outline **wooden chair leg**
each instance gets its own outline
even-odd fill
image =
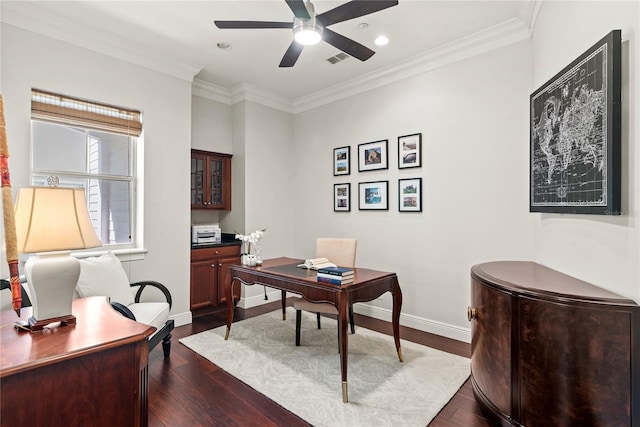
[[[301,316],[302,318],[301,310],[296,310],[296,331],[295,344],[296,346],[300,346],[301,331]]]
[[[320,317],[321,317],[320,313],[316,313],[317,317],[317,329],[321,329],[321,322]]]
[[[172,336],[173,335],[169,334],[163,339],[162,344],[162,345],[164,356],[164,358],[169,358],[170,354],[171,346],[171,340]]]
[[[354,319],[353,310],[352,306],[350,306],[348,311],[350,324],[352,334],[355,334],[355,330]]]

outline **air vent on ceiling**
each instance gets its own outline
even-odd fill
[[[350,57],[348,54],[341,52],[336,55],[329,58],[327,60],[329,63],[334,64],[338,63],[349,58]]]

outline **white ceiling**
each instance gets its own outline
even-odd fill
[[[297,100],[327,91],[338,90],[400,70],[458,54],[471,45],[477,51],[529,37],[538,1],[457,1],[399,0],[399,5],[365,16],[333,25],[331,29],[376,51],[375,55],[364,63],[352,57],[333,66],[326,59],[340,52],[327,43],[306,47],[293,68],[278,68],[279,63],[293,36],[289,29],[217,29],[213,20],[291,21],[294,16],[284,0],[148,1],[15,1],[2,0],[0,14],[3,22],[189,79],[193,77],[223,90],[231,90],[242,83],[288,100]],[[316,12],[321,13],[340,5],[345,1],[314,0]],[[372,42],[381,33],[391,39],[388,45],[379,47]],[[228,42],[232,48],[223,51],[215,46],[220,42]],[[368,29],[357,28],[360,23],[368,23]]]

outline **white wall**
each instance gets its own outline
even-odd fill
[[[244,167],[245,219],[244,230],[238,230],[246,234],[265,227],[267,230],[262,242],[264,247],[263,258],[267,259],[282,256],[295,256],[294,245],[294,219],[298,214],[299,195],[295,193],[292,178],[297,160],[294,156],[293,145],[293,118],[291,114],[248,101],[244,103]],[[263,288],[255,287],[244,287],[243,296],[246,300],[242,302],[245,307],[263,303]],[[276,297],[281,293],[278,291],[273,293]]]
[[[2,65],[1,74],[13,189],[29,184],[30,110],[31,89],[36,88],[141,110],[144,123],[144,230],[146,255],[143,261],[125,262],[125,268],[131,281],[147,279],[161,281],[171,290],[174,304],[171,313],[177,324],[190,321],[189,302],[189,174],[191,114],[191,83],[29,32],[2,23]]]
[[[319,236],[353,237],[358,239],[357,266],[397,272],[404,298],[400,323],[464,340],[469,340],[466,310],[470,297],[470,267],[475,263],[503,259],[532,259],[532,218],[528,212],[528,100],[530,85],[530,43],[524,42],[296,115],[294,129],[296,216],[296,254],[313,255],[315,238]],[[389,180],[389,211],[358,211],[358,182]],[[389,170],[358,172],[358,144],[389,139]],[[423,186],[423,213],[398,213],[398,178],[421,177]],[[398,170],[397,137],[422,132],[423,167]],[[351,145],[351,175],[332,177],[332,149]],[[333,212],[333,183],[351,182],[351,212]],[[390,320],[391,298],[386,296],[368,307],[358,304],[354,310]]]
[[[623,215],[615,217],[588,215],[534,214],[534,257],[535,261],[634,299],[640,302],[640,232],[638,223],[640,219],[638,192],[640,188],[640,152],[638,148],[638,59],[640,51],[638,40],[638,32],[640,28],[639,3],[635,1],[624,2],[544,1],[537,17],[533,37],[533,79],[532,92],[612,30],[622,29],[623,68],[622,167]]]
[[[208,151],[231,154],[233,153],[231,118],[231,107],[227,105],[200,96],[192,95],[191,140],[191,148]],[[216,223],[220,223],[221,212],[216,210],[193,210],[191,213],[191,224]]]

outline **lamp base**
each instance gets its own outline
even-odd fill
[[[56,322],[60,322],[62,326],[75,325],[76,323],[76,317],[72,315],[66,315],[62,316],[53,318],[36,320],[34,317],[29,317],[28,322],[29,328],[32,333],[41,331],[49,324]]]

